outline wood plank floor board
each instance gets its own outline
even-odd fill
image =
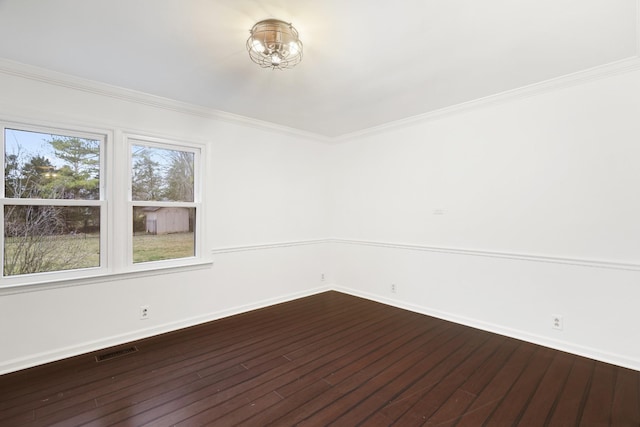
[[[394,403],[403,390],[407,390],[407,384],[411,384],[410,376],[419,377],[423,380],[428,377],[426,381],[433,383],[423,389],[423,393],[428,389],[432,389],[439,384],[438,378],[443,379],[450,373],[461,365],[482,343],[487,341],[487,337],[475,336],[467,339],[464,345],[453,351],[439,363],[431,362],[427,368],[424,363],[428,358],[423,359],[411,369],[404,372],[376,393],[373,398],[382,402],[382,405],[374,406],[375,401],[371,398],[369,398],[360,403],[346,414],[340,419],[350,423],[359,424],[366,422],[369,419],[371,414],[376,413],[385,407]],[[434,400],[428,399],[429,403],[434,403]],[[369,400],[373,401],[367,405]],[[438,397],[442,396],[444,394],[439,394]]]
[[[303,369],[297,371],[299,375],[292,381],[280,387],[276,391],[281,395],[285,397],[291,396],[307,385],[313,383],[333,374],[338,370],[348,365],[354,365],[359,359],[365,355],[378,350],[386,343],[392,342],[397,343],[420,332],[409,324],[399,328],[390,324],[388,327],[360,334],[356,337],[346,337],[341,346],[325,356],[317,359],[316,354],[294,355],[286,355],[292,362]]]
[[[211,363],[208,363],[209,366]]]
[[[461,417],[467,413],[468,409],[475,401],[479,395],[495,376],[504,366],[506,362],[519,347],[518,341],[498,336],[494,336],[497,340],[494,352],[478,366],[476,370],[465,377],[462,383],[457,389],[426,422],[426,424],[439,421],[445,425],[453,425],[457,424]],[[462,375],[462,372],[455,373]]]
[[[292,360],[286,357],[289,362],[280,372],[270,372],[266,375],[253,378],[250,383],[240,385],[234,389],[227,390],[217,395],[206,396],[202,399],[190,398],[193,403],[179,411],[175,411],[154,421],[158,425],[170,425],[192,414],[197,414],[191,422],[198,423],[208,419],[207,414],[212,411],[231,411],[244,404],[249,400],[259,399],[264,395],[271,394],[279,387],[298,378],[317,366],[324,364],[336,358],[345,346],[352,347],[359,345],[359,341],[368,336],[360,330],[356,330],[351,334],[346,336],[341,341],[338,336],[334,336],[330,342],[310,353],[306,363],[301,364],[301,360],[296,359]],[[376,326],[377,322],[371,322],[368,327],[379,333],[380,329]],[[397,333],[397,331],[389,329],[387,333]]]
[[[274,425],[292,425],[299,422],[328,405],[367,379],[366,375],[361,372],[363,368],[395,352],[395,357],[400,357],[402,353],[397,351],[399,349],[415,351],[426,342],[436,339],[445,335],[450,326],[438,321],[436,327],[427,328],[421,332],[419,328],[404,336],[391,339],[384,344],[364,354],[352,363],[338,369],[325,376],[322,380],[332,386],[330,390],[322,395],[290,410],[280,418],[274,420]]]
[[[386,417],[394,421],[401,418],[430,390],[437,385],[440,380],[445,376],[448,369],[448,365],[456,360],[453,357],[457,348],[442,346],[431,353],[417,364],[413,373],[403,378],[398,378],[399,382],[402,386],[399,390],[389,401],[389,402],[382,410]],[[488,337],[483,334],[474,334],[476,340],[484,340]],[[472,333],[476,331],[467,331]]]
[[[36,418],[35,411],[33,410],[27,410],[25,411],[15,412],[5,415],[0,423],[0,425],[7,425],[16,426],[25,425],[34,422]]]
[[[361,329],[367,327],[367,320],[363,319],[358,322],[353,324],[353,329],[349,330],[343,326],[340,321],[340,316],[336,316],[337,320],[335,325],[325,323],[317,325],[313,328],[302,330],[296,335],[293,330],[267,341],[263,341],[258,345],[253,345],[253,349],[245,350],[238,354],[237,358],[233,359],[234,363],[241,363],[247,368],[260,364],[275,357],[284,357],[290,359],[286,354],[297,350],[313,343],[326,337],[338,338],[346,334],[354,334]],[[202,377],[207,376],[212,369],[215,373],[216,366],[210,368],[197,371]],[[225,354],[223,359],[227,364],[230,359],[228,354]],[[350,317],[355,314],[349,314]]]
[[[264,370],[264,366],[259,365],[251,369],[247,368],[247,372],[246,376],[251,376],[251,384],[256,385],[259,380],[256,376],[260,373],[260,369]],[[288,360],[282,356],[280,351],[274,350],[272,355],[275,359],[271,360],[278,360],[280,363],[285,364],[282,360],[286,360],[287,370],[292,370],[289,366],[291,361]],[[236,392],[240,393],[243,390],[244,384],[241,384],[242,387],[235,387],[241,390]],[[242,382],[237,378],[233,378],[233,383]],[[225,386],[220,384],[216,384],[216,388],[217,387],[224,389]],[[220,394],[215,399],[222,399],[224,395]],[[225,393],[232,395],[233,392],[227,390]],[[192,396],[190,397],[185,397],[186,399],[195,398]],[[277,376],[281,378],[283,376],[279,375]],[[251,365],[250,361],[248,364]]]
[[[461,415],[464,414],[465,409],[472,403],[476,396],[469,393],[458,388],[452,393],[437,411],[421,425],[429,426],[448,427],[454,426],[458,421]]]
[[[556,427],[577,426],[584,410],[584,404],[595,365],[594,360],[579,358],[575,358],[567,380],[559,396],[554,405],[552,413],[548,416],[548,425],[552,427]]]
[[[384,388],[371,396],[382,403],[378,406],[368,405],[366,399],[351,410],[340,419],[344,419],[345,423],[360,423],[366,421],[369,415],[389,406],[400,408],[404,407],[398,402],[411,402],[405,397],[407,390],[416,389],[420,391],[416,395],[422,395],[437,385],[441,379],[445,377],[454,370],[462,363],[490,337],[487,335],[477,334],[472,330],[468,336],[465,331],[454,339],[427,354],[402,373],[394,376]],[[391,419],[389,411],[384,414]]]
[[[326,360],[330,360],[335,358],[339,348],[335,348],[335,342],[330,346],[325,346],[311,353],[312,358],[305,365],[300,365],[300,360],[296,359],[292,360],[295,366],[295,371],[291,370],[270,376],[277,377],[269,381],[270,377],[264,377],[267,381],[263,383],[256,381],[253,382],[253,389],[249,390],[242,390],[235,396],[252,399],[256,398],[262,393],[268,393],[287,383],[293,381],[301,375],[321,364],[326,364]],[[198,413],[193,422],[200,422],[202,416],[196,408],[202,409],[205,408],[204,416],[206,417],[213,407],[222,403],[217,396],[211,396],[202,401],[198,401],[195,406],[187,409],[188,412],[194,413]],[[174,413],[167,417],[156,421],[159,425],[170,424],[182,416],[180,413]],[[224,407],[230,409],[242,403],[242,399],[232,399],[224,401]],[[363,336],[361,332],[358,338],[353,337],[340,345],[353,345],[355,339],[360,340]],[[374,322],[369,324],[373,333],[379,333],[381,329]],[[397,329],[391,329],[386,333],[395,335],[398,333]]]
[[[555,352],[552,350],[544,348],[539,348],[522,372],[513,383],[512,387],[508,389],[498,405],[490,416],[485,424],[491,426],[518,425],[525,410],[551,363]]]
[[[505,364],[491,379],[456,425],[462,427],[473,427],[484,424],[500,403],[508,391],[513,385],[516,378],[518,378],[529,362],[531,358],[538,348],[521,343]]]
[[[438,345],[445,343],[462,332],[459,330],[454,330],[451,325],[442,324],[426,330],[414,329],[412,334],[401,339],[395,338],[360,358],[349,365],[336,370],[323,378],[328,383],[334,385],[340,384],[357,372],[361,371],[373,364],[380,364],[382,359],[388,363],[398,358],[402,357],[402,352],[396,350],[401,350],[408,352],[420,352],[424,354],[424,347],[428,344]]]
[[[128,382],[130,377],[124,382],[120,381],[116,386],[113,381],[116,377],[114,376],[108,381],[112,383],[112,387],[117,388],[116,392],[121,393],[126,392],[128,387]],[[87,399],[93,399],[95,396],[89,391],[83,390],[79,390],[82,393],[75,393],[75,398],[79,398],[83,401]],[[100,381],[95,382],[90,384],[95,384],[96,387],[100,387],[100,392],[104,393],[109,391],[109,387]],[[37,414],[44,416],[47,412],[47,407],[37,409]],[[65,406],[73,402],[74,397],[67,396],[65,400]],[[144,377],[148,375],[148,371],[145,369],[141,376]],[[59,408],[60,405],[56,405],[50,404],[49,407]],[[165,372],[157,371],[156,369],[155,374],[166,374]],[[179,367],[176,372],[181,372]],[[184,372],[181,373],[184,375]],[[77,392],[78,390],[74,390]],[[81,389],[81,387],[78,388]],[[66,394],[69,395],[69,393]]]
[[[541,426],[545,424],[550,416],[544,419],[540,419],[540,413],[551,414],[555,403],[568,378],[574,359],[571,355],[561,352],[555,352],[554,359],[546,372],[534,394],[524,409],[520,422],[522,425]]]
[[[498,371],[502,369],[507,361],[518,347],[518,341],[496,336],[497,340],[495,350],[490,357],[484,360],[476,370],[465,378],[463,383],[456,391],[435,413],[432,417],[435,420],[441,419],[442,425],[455,425],[459,420],[467,411],[469,407],[476,399],[478,395],[494,377]],[[412,400],[406,406],[410,407],[421,398],[417,395],[408,397]],[[462,372],[456,372],[456,375],[462,375]],[[428,425],[431,421],[431,417],[427,422]],[[441,410],[444,414],[438,414]]]
[[[217,426],[223,427],[235,424],[228,421],[233,418],[236,422],[248,427],[256,427],[265,426],[282,415],[287,413],[291,408],[299,407],[319,395],[328,392],[331,387],[329,384],[321,380],[316,381],[300,388],[298,392],[282,399],[282,400],[258,413],[254,414],[246,414],[242,413],[244,408],[239,408],[231,413],[217,418],[211,417],[204,421],[204,425]],[[176,425],[180,427],[189,427],[199,420],[196,416]]]
[[[275,371],[279,367],[291,363],[281,357],[271,360],[251,370],[244,371],[220,381],[213,381],[210,377],[204,378],[188,384],[181,385],[168,391],[156,390],[151,390],[143,396],[143,400],[133,406],[113,411],[111,410],[123,407],[128,399],[116,401],[104,408],[111,412],[89,425],[99,425],[117,423],[121,423],[128,420],[136,425],[140,425],[154,421],[158,418],[175,412],[190,404],[190,398],[199,401],[211,395],[218,399],[225,400],[229,398],[230,388],[241,389],[255,377],[264,372]]]
[[[611,425],[611,408],[615,391],[614,389],[617,374],[617,370],[612,366],[600,363],[595,363],[594,372],[580,422],[581,426]]]
[[[391,365],[408,353],[415,353],[420,356],[426,354],[422,351],[429,346],[436,348],[453,340],[463,332],[458,329],[455,334],[448,333],[452,328],[448,325],[442,328],[438,328],[431,333],[417,336],[409,341],[373,352],[362,358],[359,364],[347,366],[324,378],[330,384],[334,386],[332,390],[338,393],[338,397],[323,395],[292,411],[276,423],[282,425],[289,425],[301,422],[313,425],[312,422],[319,422],[318,419],[330,405],[334,410],[336,415],[342,415],[350,406],[354,397],[350,393],[380,373],[386,367]]]
[[[47,386],[49,382],[54,383],[58,380],[56,376],[60,371],[67,374],[71,371],[78,372],[85,370],[91,370],[96,368],[94,357],[90,354],[64,360],[51,365],[44,365],[21,371],[19,377],[12,374],[7,374],[3,381],[7,386],[7,390],[0,390],[0,410],[7,401],[5,394],[9,394],[13,398],[22,394],[20,390],[23,387],[25,394],[34,392],[24,380],[31,379],[37,379],[42,386]],[[185,338],[185,332],[171,332],[163,335],[163,341],[153,340],[141,340],[138,344],[143,345],[151,350],[155,347],[164,349],[166,355],[171,353],[174,344],[181,345]],[[197,344],[198,332],[200,336],[206,336],[214,332],[216,328],[209,328],[209,330],[196,326],[188,331],[189,339],[193,340],[194,345]],[[238,337],[242,325],[237,326],[233,329],[224,327],[225,322],[233,318],[221,319],[217,327],[228,333],[230,340]],[[262,319],[261,323],[253,327],[269,332],[273,327],[270,322],[274,319]],[[241,315],[237,317],[251,317],[251,312]],[[305,313],[299,313],[300,318],[304,317]],[[108,348],[98,353],[109,352]],[[252,330],[250,326],[244,326],[245,329]],[[137,358],[140,362],[144,363],[141,358]],[[103,366],[109,363],[104,361]],[[317,312],[322,312],[318,307]],[[260,335],[259,329],[256,335]],[[79,363],[85,361],[89,363]],[[42,387],[38,391],[42,392]]]
[[[369,414],[376,412],[382,408],[401,391],[406,383],[394,380],[409,373],[413,375],[420,375],[425,365],[439,367],[442,362],[437,362],[436,351],[426,355],[421,352],[415,352],[384,368],[384,370],[372,376],[367,382],[351,392],[348,399],[344,401],[344,410],[342,415],[337,416],[337,407],[333,404],[310,419],[311,423],[324,412],[325,419],[332,420],[337,424],[348,425],[356,425],[367,419]],[[462,333],[454,339],[440,347],[444,355],[442,360],[454,360],[460,349],[466,346],[474,340],[473,336]]]
[[[456,361],[455,354],[446,359],[446,364],[442,364],[439,371],[435,370],[428,372],[416,381],[409,378],[400,380],[405,384],[411,384],[404,388],[402,392],[393,397],[383,411],[389,419],[397,421],[404,415],[418,421],[428,419],[434,422],[444,422],[456,416],[450,413],[455,410],[450,403],[460,404],[460,396],[455,394],[464,381],[478,369],[490,357],[495,354],[502,339],[496,336],[476,334],[476,344],[471,340],[471,346],[467,344],[465,352],[458,352]],[[471,394],[463,392],[462,397],[467,400],[471,399]]]
[[[250,384],[241,384],[231,390],[224,390],[213,396],[206,396],[202,399],[198,399],[193,396],[185,396],[185,398],[194,401],[185,411],[197,413],[207,408],[208,405],[216,405],[227,400],[232,399],[235,394],[244,393],[244,396],[248,395],[246,387],[251,386],[255,388],[260,384],[261,378],[253,378]],[[166,422],[169,424],[180,419],[180,411],[173,412],[153,421],[158,424]],[[377,322],[362,322],[362,316],[357,316],[357,319],[351,323],[354,329],[349,334],[357,334],[359,331],[359,326],[371,327]],[[285,376],[286,372],[291,370],[290,364],[287,364],[283,371],[275,373],[271,371],[270,375],[277,377],[278,381],[284,381],[287,377]],[[321,350],[330,354],[332,349],[330,347],[326,347]],[[333,328],[334,338],[340,335],[338,330]],[[373,312],[372,320],[381,316]],[[343,330],[342,322],[338,322]],[[315,358],[319,354],[316,352]],[[145,418],[135,418],[139,420]],[[399,313],[404,315],[404,313],[398,312]]]
[[[367,341],[363,345],[356,342],[357,346],[344,347],[340,352],[332,352],[332,360],[325,361],[302,375],[275,391],[286,399],[282,403],[271,408],[260,416],[248,421],[249,425],[264,425],[266,420],[272,420],[285,414],[293,408],[297,408],[311,399],[301,400],[300,395],[308,395],[314,397],[318,394],[312,391],[319,387],[333,387],[323,378],[334,375],[336,371],[348,366],[362,366],[354,363],[369,354],[382,350],[383,345],[387,345],[391,348],[396,348],[403,340],[412,339],[420,332],[414,327],[408,324],[400,328],[390,325],[391,329],[382,335],[376,331],[374,336],[367,337]],[[395,339],[389,339],[388,333],[394,334]]]
[[[615,394],[612,404],[611,425],[622,425],[629,420],[640,420],[640,405],[636,404],[640,401],[640,376],[636,376],[632,371],[624,370],[622,374],[618,375],[615,387]]]
[[[223,361],[226,366],[221,367],[216,366],[217,359],[211,359],[205,360],[195,367],[197,368],[201,366],[204,368],[209,367],[208,372],[203,374],[203,370],[197,373],[201,376],[205,376],[209,375],[209,372],[217,373],[221,368],[226,369],[228,365],[232,367],[237,363],[241,363],[245,358],[238,360],[230,357],[236,353],[228,351],[217,357]],[[121,399],[127,391],[126,383],[121,383],[122,388],[121,388],[120,393],[111,393]],[[248,347],[259,349],[263,352],[265,351],[264,340],[260,341],[255,344],[263,344],[259,346]],[[183,361],[178,366],[178,371],[182,370],[183,371],[189,367]],[[246,350],[240,349],[239,351],[242,357],[246,357]],[[278,352],[278,345],[274,345],[272,351],[272,358],[273,356],[273,352]],[[153,390],[148,387],[145,388],[148,389],[143,392],[147,394],[153,393]],[[109,400],[104,397],[98,399],[99,402],[104,403]],[[146,385],[143,383],[138,383],[143,387]],[[166,373],[164,373],[163,378],[167,378]],[[288,337],[290,334],[283,334]],[[307,330],[305,333],[309,333]]]
[[[41,374],[38,381],[40,386],[37,391],[30,388],[31,381],[24,381],[25,386],[20,389],[10,382],[10,374],[8,380],[7,387],[14,387],[12,399],[1,399],[0,409],[6,410],[9,406],[18,406],[21,398],[29,402],[34,401],[54,401],[61,395],[68,396],[72,393],[77,393],[83,396],[87,396],[88,390],[82,387],[84,384],[88,388],[102,388],[104,384],[100,383],[100,379],[108,383],[116,377],[124,373],[130,377],[133,369],[139,367],[144,371],[157,370],[159,364],[165,364],[173,362],[181,362],[185,357],[182,353],[173,351],[171,335],[176,337],[173,342],[182,343],[185,338],[175,334],[168,334],[163,341],[165,345],[160,347],[152,345],[155,341],[151,339],[151,345],[147,345],[147,341],[142,341],[138,346],[142,349],[136,359],[119,370],[115,369],[106,370],[105,367],[120,366],[116,364],[111,366],[111,361],[104,362],[100,365],[96,364],[94,358],[85,356],[76,361],[76,368],[73,372],[77,375],[72,377],[66,372],[68,379],[65,383],[68,389],[61,389],[54,371],[43,378]],[[233,343],[238,341],[237,331],[239,327],[232,331],[222,330],[228,342],[220,342],[219,347],[227,352],[233,351]],[[189,337],[196,349],[199,349],[201,353],[209,354],[212,349],[204,347],[196,335],[198,327],[191,331]],[[160,362],[154,365],[148,362],[154,358],[158,358],[152,354],[157,350],[162,350],[166,357]],[[261,323],[260,327],[267,333],[277,327],[268,320]],[[197,350],[189,354],[189,358],[199,355]],[[96,374],[89,374],[89,370],[95,370]],[[211,343],[211,337],[203,337]],[[322,309],[318,308],[317,312],[322,314]],[[243,347],[249,345],[243,341]],[[24,375],[31,374],[30,369]],[[33,371],[37,371],[40,369],[35,367]],[[348,312],[349,307],[343,309]],[[305,313],[298,314],[304,317]],[[288,320],[300,320],[297,318]],[[257,330],[258,336],[261,330]],[[263,337],[262,340],[269,339]]]
[[[131,343],[138,347],[138,352],[97,364],[94,356],[113,349],[107,349],[18,372],[0,376],[0,423],[3,427],[145,425],[157,427],[173,425],[255,426],[322,425],[353,426],[478,426],[482,425],[561,426],[640,426],[640,372],[598,362],[336,292],[326,292]]]

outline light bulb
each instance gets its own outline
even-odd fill
[[[282,59],[277,53],[273,53],[271,57],[271,64],[274,66],[278,66],[281,62]]]
[[[252,49],[256,52],[260,53],[264,52],[264,47],[262,43],[259,40],[255,39],[252,42]]]
[[[299,47],[297,43],[295,42],[290,42],[289,45],[289,50],[291,55],[297,55],[297,54],[299,51]]]

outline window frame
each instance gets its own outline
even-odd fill
[[[0,191],[0,226],[3,232],[0,238],[0,258],[3,264],[0,274],[0,295],[27,292],[44,289],[100,283],[161,274],[168,270],[179,271],[206,268],[213,264],[210,254],[206,251],[207,239],[205,220],[206,216],[205,189],[205,164],[208,160],[207,142],[195,142],[186,138],[158,136],[143,132],[111,128],[90,127],[73,123],[15,118],[0,117],[0,149],[5,150],[5,129],[10,129],[100,140],[100,196],[98,200],[5,198],[4,185]],[[194,202],[173,202],[182,206],[195,208],[194,245],[194,256],[156,261],[133,263],[133,206],[158,204],[164,206],[166,202],[144,202],[132,200],[131,183],[132,166],[131,153],[131,142],[135,145],[151,145],[166,149],[194,152]],[[4,276],[4,208],[8,205],[30,205],[34,204],[62,206],[100,206],[100,266],[76,269]],[[6,166],[3,158],[3,174]]]
[[[151,269],[158,267],[182,266],[203,259],[203,217],[202,190],[203,186],[202,165],[202,160],[205,156],[205,144],[200,144],[153,136],[136,133],[124,133],[123,138],[126,147],[128,163],[127,184],[127,220],[126,218],[128,240],[126,253],[127,257],[126,262],[127,268],[135,271]],[[189,257],[175,258],[134,263],[133,258],[133,207],[182,207],[195,209],[194,240],[194,255]],[[145,201],[133,200],[133,158],[132,149],[133,145],[170,150],[194,153],[194,187],[193,202],[169,201]]]
[[[0,238],[0,258],[2,262],[2,269],[0,273],[0,288],[18,285],[83,277],[104,274],[109,270],[109,252],[110,248],[108,236],[111,226],[109,215],[109,192],[110,188],[107,184],[109,173],[107,169],[107,157],[109,156],[112,137],[110,133],[104,130],[85,128],[78,126],[73,127],[49,125],[41,125],[4,120],[0,120],[0,147],[6,156],[6,143],[5,138],[7,129],[45,134],[96,140],[100,141],[99,199],[52,199],[30,198],[7,198],[5,194],[5,185],[0,190],[0,227],[2,231]],[[4,234],[5,222],[5,206],[15,206],[29,206],[99,207],[100,211],[99,266],[73,269],[12,275],[5,276],[4,272],[5,252],[5,238]],[[3,177],[5,172],[6,163],[3,158]]]

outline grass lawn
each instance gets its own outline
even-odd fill
[[[176,233],[160,235],[152,235],[144,234],[133,236],[133,259],[134,263],[189,257],[194,256],[194,235],[191,231],[190,233]]]
[[[5,275],[13,275],[78,269],[96,267],[100,266],[100,235],[63,235],[59,236],[41,236],[36,239],[5,238],[5,250],[4,269]],[[133,237],[133,259],[134,263],[189,257],[194,256],[194,233],[175,233],[163,235],[137,235]]]

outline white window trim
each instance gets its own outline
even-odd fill
[[[127,185],[127,218],[126,222],[128,239],[126,252],[127,256],[126,263],[127,269],[134,271],[147,270],[167,266],[181,266],[191,261],[200,260],[204,255],[203,234],[199,228],[204,224],[202,213],[202,189],[204,181],[202,174],[202,159],[206,159],[205,145],[152,136],[130,133],[126,133],[122,136],[126,146],[128,162]],[[195,208],[196,215],[195,219],[194,240],[195,238],[194,256],[190,257],[138,263],[133,263],[133,206],[182,207]],[[134,201],[132,197],[132,145],[139,145],[170,150],[186,151],[194,153],[194,202],[188,202]]]
[[[204,162],[208,160],[206,144],[173,137],[169,138],[137,132],[91,127],[66,123],[47,123],[43,120],[27,121],[23,118],[18,120],[0,120],[0,148],[4,151],[5,128],[95,139],[101,140],[100,165],[100,200],[82,200],[36,199],[49,205],[80,206],[101,206],[100,229],[100,267],[9,276],[0,275],[0,295],[37,291],[45,289],[100,283],[150,275],[164,274],[168,271],[182,271],[207,267],[213,264],[210,254],[205,249],[207,244],[206,217]],[[196,208],[195,256],[191,257],[133,264],[132,256],[132,235],[133,229],[132,212],[134,203],[131,199],[131,174],[130,141],[136,141],[148,144],[157,144],[162,148],[195,151],[194,203],[186,203]],[[33,204],[33,199],[4,199],[4,184],[0,191],[1,198],[0,209],[4,209],[4,205]],[[0,259],[4,264],[4,237],[2,237],[0,248]],[[4,213],[0,217],[0,227],[4,236]]]
[[[11,129],[41,133],[100,140],[100,196],[98,200],[39,199],[5,198],[4,184],[0,190],[2,215],[0,215],[0,228],[2,232],[2,244],[0,244],[0,259],[2,263],[2,270],[0,270],[0,288],[22,285],[26,283],[38,283],[56,280],[73,279],[90,275],[96,275],[105,274],[108,270],[109,241],[106,237],[111,229],[111,223],[108,215],[110,195],[106,179],[110,172],[106,170],[108,163],[106,159],[110,154],[110,149],[112,138],[112,133],[104,129],[89,128],[81,126],[54,126],[4,120],[0,122],[1,144],[0,148],[5,154],[5,129]],[[9,276],[4,276],[4,208],[8,205],[90,206],[100,206],[100,266],[79,269],[37,273]]]

